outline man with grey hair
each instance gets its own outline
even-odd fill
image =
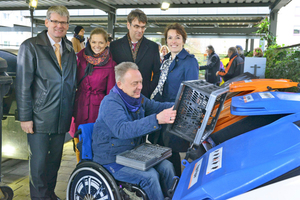
[[[138,66],[143,78],[143,85],[142,94],[149,98],[152,93],[157,86],[160,74],[160,58],[158,44],[144,37],[144,33],[146,29],[147,21],[147,16],[143,11],[139,9],[135,9],[130,12],[127,17],[127,26],[128,32],[123,38],[113,41],[110,45],[110,50],[112,54],[114,61],[118,64],[122,62],[127,62],[127,61],[136,63]]]
[[[47,28],[35,37],[25,40],[20,47],[17,60],[16,87],[16,95],[19,118],[22,130],[27,133],[29,153],[30,183],[30,195],[32,200],[55,200],[59,199],[54,192],[57,179],[57,173],[59,169],[61,160],[65,134],[69,130],[73,109],[73,105],[76,87],[76,56],[70,42],[65,38],[69,25],[69,13],[66,7],[62,6],[53,6],[48,9],[45,24]]]
[[[98,116],[94,126],[92,137],[93,161],[103,165],[117,180],[130,183],[135,184],[142,188],[146,193],[149,199],[154,200],[163,200],[172,184],[172,180],[175,174],[172,163],[167,160],[165,160],[146,171],[142,171],[121,165],[116,163],[116,155],[117,155],[127,150],[131,150],[145,141],[145,136],[150,133],[160,129],[162,124],[170,124],[175,122],[176,112],[173,108],[173,103],[161,103],[150,100],[141,94],[142,88],[142,76],[136,64],[131,62],[123,62],[115,67],[116,84],[107,96],[105,96],[101,103]]]
[[[244,61],[239,55],[237,52],[237,49],[234,47],[230,47],[228,50],[228,56],[230,60],[225,69],[225,71],[218,71],[216,72],[216,76],[220,76],[226,81],[239,75],[243,73],[244,69]]]
[[[215,76],[216,72],[219,71],[220,67],[220,60],[218,55],[216,54],[214,49],[212,45],[208,45],[210,46],[207,46],[206,51],[207,52],[209,57],[208,56],[207,64],[203,66],[200,66],[200,70],[206,70],[205,73],[205,78],[207,82],[211,83],[216,84],[221,81],[220,80],[219,77]]]

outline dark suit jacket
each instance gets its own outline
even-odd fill
[[[144,37],[138,50],[137,57],[135,62],[138,66],[143,78],[143,85],[142,94],[148,98],[149,98],[156,86],[157,86],[160,74],[160,58],[158,49],[158,45],[154,42]],[[110,50],[112,54],[114,61],[118,64],[125,61],[130,62],[134,62],[128,40],[126,34],[123,38],[113,41],[110,45]],[[153,78],[151,82],[151,79],[153,71]]]

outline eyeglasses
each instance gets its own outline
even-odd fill
[[[60,24],[59,23],[63,26],[65,26],[69,24],[69,22],[63,22],[54,20],[50,20],[50,22],[54,23],[56,25]]]
[[[142,31],[143,29],[143,31],[147,29],[147,27],[145,26],[134,25],[130,24],[136,29],[140,29],[140,27]]]

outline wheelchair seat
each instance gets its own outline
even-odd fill
[[[97,199],[120,200],[127,200],[131,199],[129,195],[125,192],[124,188],[131,193],[135,193],[138,199],[148,200],[147,196],[145,192],[137,186],[133,184],[121,182],[114,179],[114,178],[104,167],[97,163],[92,161],[93,156],[92,153],[92,135],[94,123],[90,123],[86,124],[83,124],[78,127],[78,131],[74,134],[79,136],[79,142],[77,145],[78,150],[80,151],[80,155],[81,161],[79,162],[69,178],[67,189],[66,199],[70,200],[85,199]]]

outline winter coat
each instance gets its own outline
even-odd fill
[[[142,41],[138,50],[137,56],[135,62],[138,66],[140,71],[143,78],[143,85],[142,94],[149,98],[153,91],[156,87],[159,79],[160,71],[160,58],[158,49],[158,45],[154,42],[147,39],[147,38],[143,37]],[[113,60],[118,64],[122,62],[134,62],[132,55],[131,48],[126,34],[123,38],[113,41],[110,45],[110,49],[113,56]]]
[[[225,82],[230,79],[235,77],[243,73],[244,71],[244,60],[237,54],[233,54],[230,58],[230,60],[226,67],[225,72],[221,72],[221,71],[218,73],[223,79]]]
[[[194,56],[194,55],[189,54],[185,49],[181,49],[183,50],[177,54],[170,65],[168,75],[164,85],[162,94],[161,96],[158,92],[154,99],[161,102],[175,102],[178,91],[180,86],[183,81],[193,80],[197,80],[199,77],[199,69],[197,60]],[[169,59],[171,55],[171,53],[167,53],[169,54],[165,55],[165,59]]]
[[[87,65],[87,61],[83,56],[85,48],[77,54],[77,84],[82,79],[78,87],[76,94],[74,111],[75,123],[75,131],[80,124],[92,123],[96,121],[98,115],[100,104],[103,99],[105,95],[107,95],[112,88],[115,84],[115,76],[114,67],[116,64],[112,59],[111,54],[108,62],[103,66],[94,66],[94,70],[91,75],[86,76],[83,80],[85,74],[85,70]]]
[[[80,52],[84,47],[85,49],[85,45],[84,42],[82,42],[80,43],[79,39],[78,39],[74,37],[71,39],[71,40],[73,47],[74,50],[76,54]]]
[[[76,84],[76,56],[72,47],[63,37],[62,44],[63,49],[61,62],[62,70],[61,70],[52,46],[47,36],[47,31],[43,31],[35,37],[25,40],[20,47],[17,59],[16,88],[16,96],[19,118],[20,121],[33,121],[33,129],[34,133],[66,133],[69,129],[72,115],[75,96]]]
[[[124,102],[118,94],[111,91],[107,96],[105,96],[100,106],[99,114],[94,126],[92,137],[93,161],[94,161],[100,164],[107,164],[115,162],[117,155],[127,150],[133,149],[144,141],[143,136],[161,128],[156,118],[156,114],[161,112],[163,110],[171,107],[174,103],[161,103],[150,100],[142,95],[143,98],[142,105],[139,110],[133,113],[128,110]]]
[[[206,70],[205,73],[205,78],[207,82],[212,83],[216,83],[220,82],[220,78],[216,76],[216,72],[220,70],[220,60],[218,55],[214,52],[209,56],[207,63],[208,64],[204,66],[200,66],[200,70]]]

